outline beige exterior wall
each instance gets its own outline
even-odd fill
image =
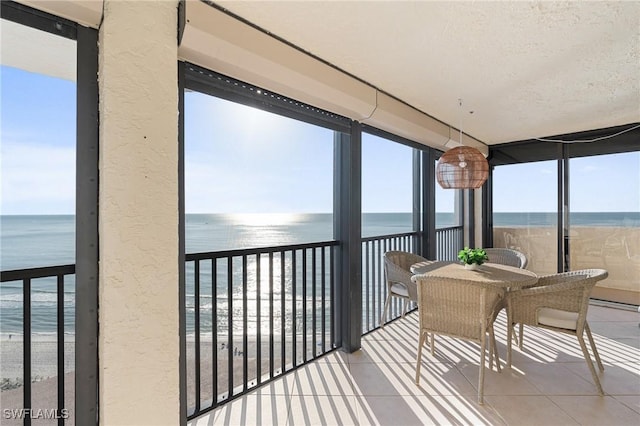
[[[180,423],[179,397],[178,196],[178,174],[177,1],[128,1],[106,0],[104,4],[104,19],[99,32],[100,152],[99,225],[100,247],[99,317],[99,379],[100,423],[107,425],[176,425]]]

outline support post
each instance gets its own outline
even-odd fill
[[[96,425],[99,419],[98,404],[98,290],[99,241],[98,236],[99,145],[98,38],[97,31],[83,26],[77,26],[77,88],[76,186],[76,283],[75,333],[75,424]]]
[[[349,353],[356,351],[361,347],[362,323],[362,312],[361,211],[361,177],[362,173],[361,154],[361,125],[354,121],[349,134],[336,132],[334,140],[335,164],[334,207],[335,226],[334,230],[335,238],[341,243],[337,252],[337,271],[335,302],[336,300],[336,344],[341,346],[342,350]]]
[[[422,238],[423,252],[420,254],[427,259],[436,259],[437,255],[436,243],[435,220],[435,187],[436,183],[435,172],[435,166],[436,152],[431,148],[422,151],[423,172],[422,221]]]
[[[99,294],[100,317],[99,330],[99,407],[101,424],[137,424],[176,425],[181,423],[180,376],[179,209],[178,88],[177,65],[178,1],[147,2],[103,0],[103,20],[99,31],[100,155],[100,181],[99,226],[100,233]]]

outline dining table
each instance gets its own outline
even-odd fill
[[[429,261],[427,262],[419,262],[411,266],[410,269],[413,274],[427,276],[434,276],[458,279],[474,282],[494,285],[505,290],[516,289],[536,284],[538,277],[534,272],[528,270],[501,264],[489,263],[484,263],[471,269],[460,263],[450,262],[437,262]]]

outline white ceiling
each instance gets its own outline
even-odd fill
[[[640,1],[581,2],[519,2],[345,1],[236,1],[215,1],[220,6],[280,38],[424,112],[457,128],[461,122],[464,132],[487,144],[493,144],[616,126],[640,121]],[[457,101],[462,98],[462,109]]]

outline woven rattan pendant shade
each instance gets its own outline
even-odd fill
[[[445,189],[461,189],[480,188],[487,179],[489,170],[488,163],[483,154],[474,148],[465,146],[460,146],[451,149],[444,153],[439,160],[436,169],[436,178],[441,187]]]

